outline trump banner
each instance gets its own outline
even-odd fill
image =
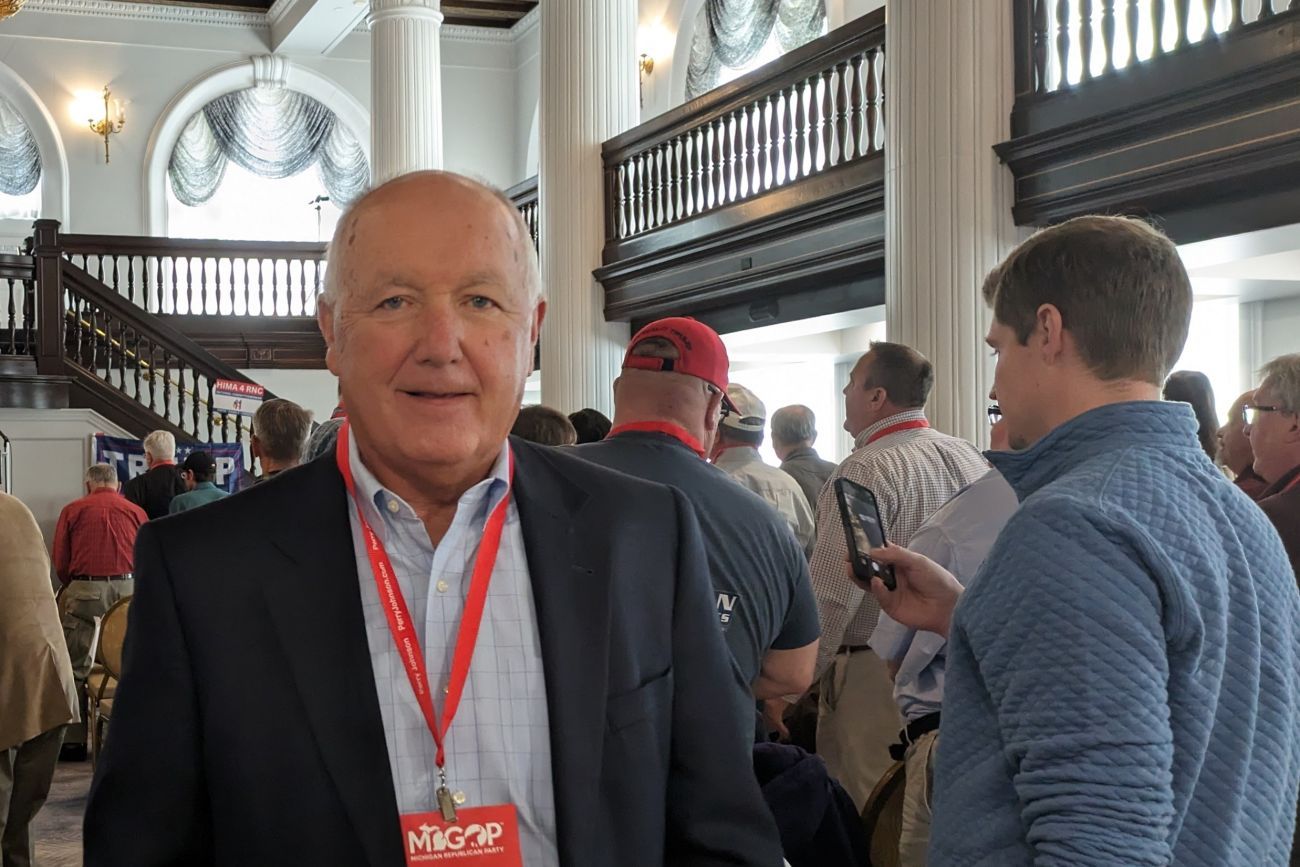
[[[143,440],[109,436],[101,433],[95,435],[94,456],[95,462],[110,464],[116,469],[119,481],[123,483],[144,473],[147,468]],[[183,463],[190,452],[200,450],[208,452],[213,458],[216,465],[216,475],[213,481],[216,487],[231,493],[239,491],[243,475],[243,446],[238,443],[178,443],[176,449],[177,464]]]

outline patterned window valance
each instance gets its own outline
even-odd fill
[[[826,12],[824,0],[705,0],[695,24],[687,73],[686,98],[691,99],[716,87],[722,67],[739,68],[752,61],[774,33],[783,52],[788,52],[820,36],[825,25]]]
[[[37,144],[28,126],[14,105],[4,97],[0,97],[0,193],[12,196],[22,196],[31,193],[39,182],[43,170]]]
[[[332,111],[313,98],[285,87],[259,86],[226,94],[205,105],[186,125],[171,156],[168,172],[174,194],[184,205],[197,206],[209,200],[221,183],[228,159],[259,176],[274,179],[288,178],[315,164],[322,181],[333,202],[342,208],[364,192],[369,185],[369,167],[361,146]]]

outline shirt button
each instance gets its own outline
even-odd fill
[[[400,509],[400,504],[395,500],[391,499],[387,501],[387,509],[392,513],[396,514]]]
[[[440,580],[435,584],[436,588],[439,593],[446,593],[449,589],[449,584],[444,580]]]
[[[465,804],[467,799],[464,792],[457,790],[452,795],[453,802],[458,806],[461,806]]]
[[[450,689],[450,685],[448,684],[444,684],[442,688],[443,693],[445,694],[449,694]]]

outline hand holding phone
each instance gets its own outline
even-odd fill
[[[888,590],[895,590],[897,585],[892,567],[874,561],[867,553],[874,548],[884,548],[886,541],[876,499],[869,488],[842,477],[835,480],[835,490],[845,531],[853,575],[869,588],[873,577],[878,577]]]

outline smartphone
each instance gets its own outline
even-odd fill
[[[879,577],[888,590],[894,591],[897,586],[892,566],[876,563],[867,554],[871,548],[885,547],[886,542],[875,496],[871,490],[846,478],[835,479],[835,487],[854,575],[864,583],[870,584],[872,577]]]

